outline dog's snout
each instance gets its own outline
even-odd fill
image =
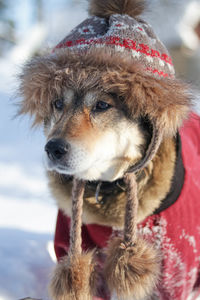
[[[45,147],[45,150],[48,156],[51,160],[56,160],[60,159],[67,153],[69,148],[68,144],[61,139],[53,139],[49,141],[48,142]]]

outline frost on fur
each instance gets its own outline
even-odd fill
[[[146,297],[151,295],[157,283],[159,275],[160,269],[160,261],[158,253],[153,248],[153,247],[146,243],[143,239],[139,238],[137,242],[134,246],[126,247],[123,241],[119,238],[115,238],[109,245],[107,251],[107,260],[105,266],[105,274],[107,281],[109,287],[111,291],[117,294],[120,299],[131,299],[134,297],[135,300],[140,300]]]

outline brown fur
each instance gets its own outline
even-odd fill
[[[91,152],[95,143],[104,133],[105,132],[101,132],[96,124],[93,124],[91,121],[88,110],[84,109],[83,113],[82,111],[70,116],[70,118],[66,117],[67,113],[54,125],[54,129],[48,135],[48,139],[54,138],[57,137],[62,138],[65,140],[75,142],[82,145],[82,146],[86,145],[87,149],[91,149]]]
[[[56,266],[50,283],[49,292],[52,298],[56,300],[88,300],[92,299],[92,295],[91,286],[93,282],[93,274],[94,268],[93,261],[93,252],[89,252],[75,257],[71,257],[65,256]]]
[[[139,200],[138,217],[138,221],[142,220],[153,212],[157,208],[159,207],[162,199],[164,199],[170,189],[172,177],[173,177],[174,167],[176,157],[175,148],[175,143],[174,139],[165,139],[161,145],[159,150],[152,162],[142,171],[142,176],[138,183],[138,194]],[[126,197],[126,193],[122,191],[116,195],[116,194],[109,195],[106,199],[105,203],[103,204],[96,203],[95,192],[88,191],[86,186],[86,189],[84,198],[83,219],[84,223],[94,223],[103,225],[113,226],[123,228]],[[71,216],[71,195],[72,183],[63,176],[54,172],[48,172],[49,184],[50,189],[59,206],[67,215]],[[141,177],[139,173],[137,177]]]
[[[146,169],[150,171],[141,182],[140,181],[138,187],[139,191],[138,193],[139,201],[138,218],[138,222],[142,221],[146,216],[151,215],[153,211],[159,207],[161,203],[161,200],[165,199],[166,196],[171,186],[172,179],[174,172],[174,168],[176,160],[176,153],[175,140],[170,138],[166,138],[163,142],[156,155],[153,160]]]
[[[134,299],[141,299],[148,295],[150,295],[158,280],[160,267],[160,257],[157,252],[153,248],[142,239],[138,237],[137,243],[132,246],[126,246],[120,238],[115,238],[109,245],[106,252],[107,256],[105,267],[105,274],[107,281],[110,290],[116,292],[117,296],[121,299],[129,299],[129,297],[134,296]]]
[[[105,82],[117,93],[121,95],[124,99],[124,104],[128,107],[130,114],[134,117],[147,115],[150,120],[155,120],[157,126],[163,130],[164,135],[173,135],[181,125],[183,120],[187,117],[190,100],[184,85],[176,80],[156,79],[150,76],[137,72],[130,73],[128,72],[120,73],[112,71],[104,77]]]
[[[90,0],[89,14],[93,15],[104,18],[108,18],[112,15],[115,14],[126,14],[132,17],[136,17],[142,13],[145,7],[145,1],[141,0]]]
[[[79,89],[85,90],[93,88],[99,89],[100,85],[106,92],[114,92],[121,96],[121,102],[126,108],[132,118],[136,118],[139,116],[148,116],[149,120],[155,120],[157,126],[163,129],[164,135],[174,135],[177,130],[181,125],[183,120],[187,117],[191,103],[191,98],[187,86],[175,79],[157,79],[142,72],[139,67],[134,65],[128,60],[123,59],[120,55],[117,58],[112,56],[112,51],[105,51],[96,49],[81,57],[66,49],[58,52],[56,56],[48,56],[43,58],[35,59],[24,67],[24,70],[21,76],[21,83],[20,92],[24,98],[21,104],[20,113],[29,113],[35,115],[35,124],[40,123],[51,114],[51,102],[61,95],[63,86],[72,87]]]
[[[81,139],[85,139],[88,134],[90,137],[92,125],[91,124],[88,113],[86,109],[84,109],[84,112],[79,114],[78,116],[75,116],[70,119],[65,125],[67,129],[66,131],[67,133],[67,137],[70,139],[76,139],[80,141],[81,143]]]

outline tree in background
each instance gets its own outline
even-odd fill
[[[0,56],[4,54],[11,46],[16,43],[15,36],[15,24],[14,20],[10,15],[8,12],[10,4],[10,1],[6,0],[0,0]]]

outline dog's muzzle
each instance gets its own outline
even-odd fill
[[[45,147],[45,150],[50,160],[56,162],[54,161],[60,160],[67,154],[69,149],[69,145],[64,141],[61,139],[52,139],[48,141]]]

